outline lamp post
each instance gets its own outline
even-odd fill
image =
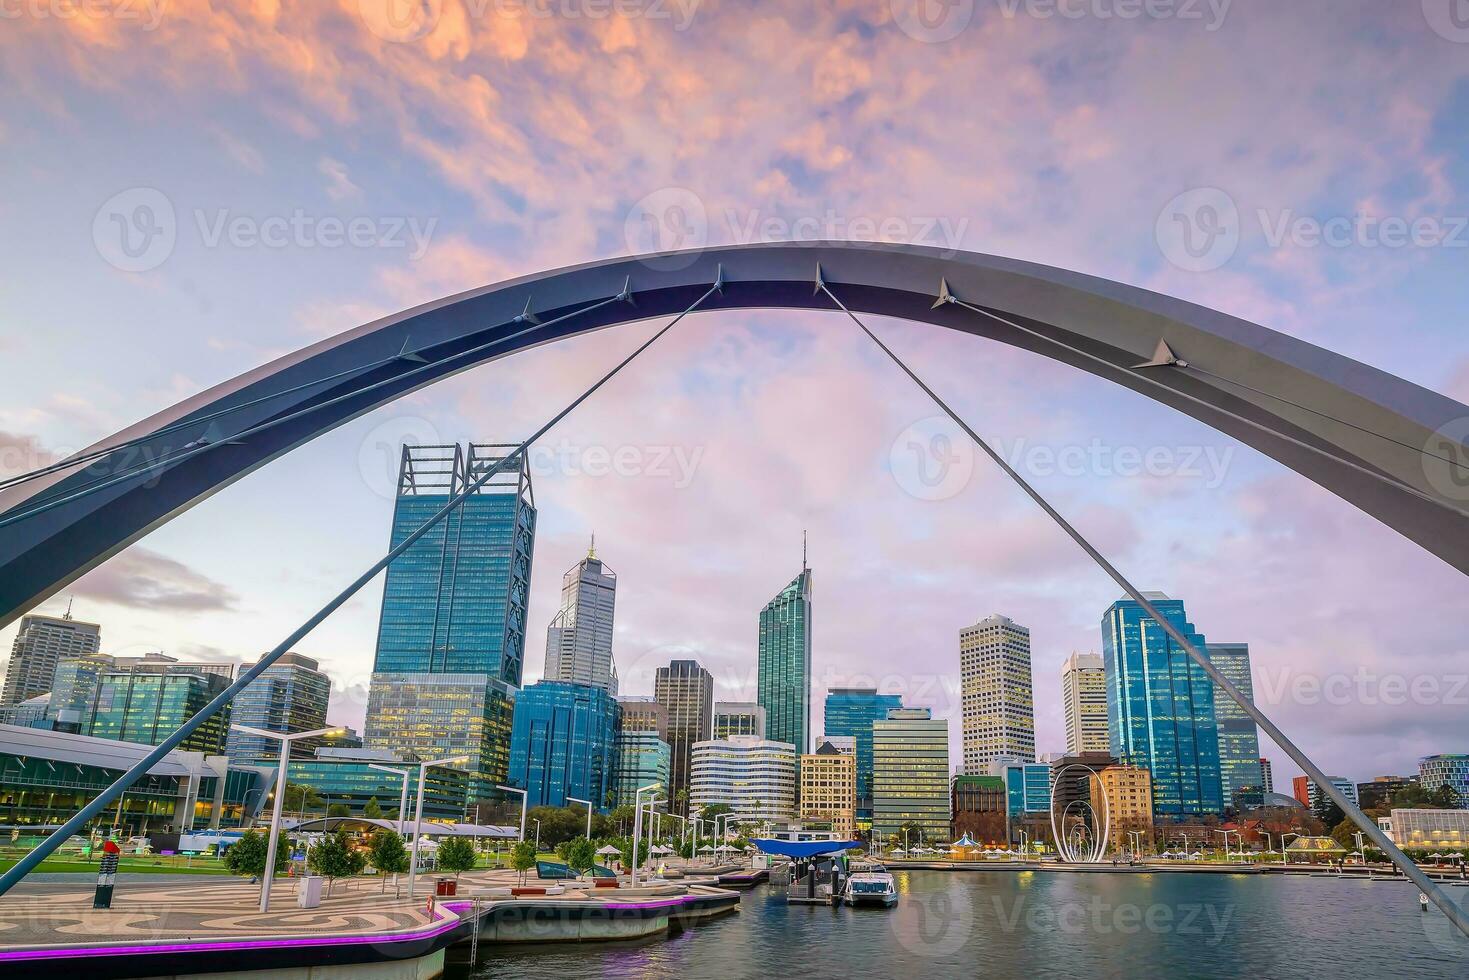
[[[400,803],[397,814],[398,833],[401,838],[405,834],[406,828],[407,793],[409,770],[390,767],[374,763],[369,763],[369,768],[398,775],[401,779]]]
[[[1224,829],[1214,831],[1223,835],[1226,860],[1227,864],[1231,857],[1229,847],[1229,834],[1235,834],[1240,836],[1240,847],[1242,852],[1243,844],[1242,837],[1237,830]]]
[[[1298,838],[1305,835],[1297,833],[1282,833],[1281,837],[1282,845],[1281,849],[1282,853],[1282,864],[1288,864],[1288,859],[1286,851],[1287,842],[1287,838]]]
[[[410,900],[414,899],[421,835],[422,813],[427,769],[434,767],[469,761],[467,756],[459,756],[421,762],[419,766],[414,822],[414,832],[410,862],[408,896]]]
[[[594,805],[592,801],[570,797],[568,796],[566,801],[585,804],[587,808],[586,838],[589,842],[592,836],[591,832],[592,814]]]
[[[631,883],[635,888],[637,884],[638,854],[638,846],[640,841],[641,829],[642,804],[641,799],[643,792],[655,792],[663,786],[660,781],[635,789],[635,812],[634,831],[632,840],[631,871]]]
[[[523,842],[525,837],[528,807],[528,790],[502,785],[496,785],[500,790],[521,795],[522,799],[522,812],[520,824],[519,840]]]
[[[537,857],[540,853],[539,844],[539,839],[541,823],[540,818],[533,818],[532,821],[535,825],[535,833],[534,844]]]
[[[269,833],[265,868],[263,873],[260,903],[260,912],[269,911],[270,888],[274,877],[274,871],[291,744],[302,739],[341,733],[343,729],[336,727],[296,733],[281,733],[240,725],[231,725],[235,730],[260,737],[280,741],[280,752],[276,790]]]

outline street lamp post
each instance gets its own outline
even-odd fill
[[[637,884],[638,849],[641,833],[642,804],[641,799],[643,793],[651,791],[655,792],[662,787],[661,782],[656,782],[635,790],[635,812],[634,831],[632,839],[631,872],[631,883],[634,888]]]
[[[410,858],[408,896],[410,900],[414,899],[421,837],[422,813],[427,769],[432,767],[464,762],[468,760],[468,756],[459,756],[421,762],[419,766],[414,822],[414,833]]]
[[[406,821],[407,797],[409,770],[390,767],[374,763],[369,763],[369,768],[398,775],[401,779],[400,803],[397,814],[398,833],[401,838],[406,833]]]
[[[1282,845],[1281,849],[1282,853],[1282,864],[1287,864],[1288,860],[1286,852],[1287,838],[1298,838],[1305,835],[1297,833],[1282,833],[1281,837]]]
[[[592,837],[591,832],[592,814],[594,804],[589,800],[575,798],[567,796],[566,801],[585,804],[587,808],[586,834],[586,838],[589,842]]]
[[[536,853],[538,856],[540,852],[539,843],[539,839],[541,823],[540,818],[533,818],[532,821],[535,825],[535,833],[534,844]]]
[[[528,807],[528,790],[502,785],[496,785],[500,790],[521,795],[522,799],[522,812],[520,824],[519,839],[522,843],[525,839]]]
[[[302,739],[340,733],[342,729],[337,727],[294,733],[281,733],[240,725],[231,725],[234,730],[280,742],[280,753],[275,796],[269,833],[265,868],[263,873],[260,903],[260,912],[269,911],[270,890],[274,877],[274,867],[278,846],[279,827],[281,820],[291,743]]]

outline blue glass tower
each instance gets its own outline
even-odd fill
[[[1224,806],[1213,685],[1207,674],[1133,600],[1123,598],[1109,607],[1101,623],[1111,751],[1121,763],[1148,768],[1152,777],[1155,815],[1166,817],[1185,817],[1222,814]],[[1208,644],[1187,619],[1183,602],[1159,593],[1146,593],[1149,601],[1202,651]]]
[[[540,681],[521,690],[516,700],[510,745],[509,784],[528,790],[528,806],[566,806],[568,797],[594,801],[600,809],[613,805],[617,783],[617,738],[622,706],[602,687],[557,681]]]
[[[367,746],[413,754],[424,759],[464,756],[463,767],[481,777],[470,784],[473,797],[494,795],[491,786],[505,781],[508,766],[512,703],[521,680],[536,514],[529,473],[523,459],[494,476],[388,566],[386,573],[375,662],[365,726]],[[404,447],[391,538],[394,547],[505,456],[513,447],[471,444],[467,446]]]
[[[759,619],[758,646],[758,703],[766,710],[768,739],[794,745],[799,756],[809,751],[810,721],[810,687],[812,656],[811,618],[812,608],[812,572],[804,566],[802,571],[762,609]]]
[[[823,730],[825,737],[839,736],[854,737],[856,744],[857,787],[857,817],[859,821],[870,821],[872,816],[873,748],[873,722],[886,718],[888,709],[902,707],[901,696],[894,694],[879,694],[873,688],[839,688],[829,690],[825,699]]]

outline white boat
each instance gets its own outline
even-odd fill
[[[855,870],[846,880],[844,896],[847,904],[852,906],[869,905],[892,906],[897,903],[898,897],[893,877],[884,867],[877,865]]]

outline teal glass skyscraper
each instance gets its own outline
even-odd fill
[[[1264,779],[1260,759],[1257,725],[1241,706],[1221,690],[1215,689],[1215,713],[1218,736],[1223,804],[1227,807],[1236,807],[1236,795],[1240,790],[1252,787],[1264,792]],[[1253,687],[1248,643],[1209,643],[1205,650],[1210,660],[1245,697],[1248,701],[1253,702]]]
[[[610,808],[615,798],[620,703],[603,687],[583,684],[544,680],[520,690],[515,706],[508,775],[510,784],[528,791],[528,806],[568,806],[568,798],[591,800],[600,809]]]
[[[825,699],[823,731],[825,737],[841,736],[854,738],[856,747],[857,787],[856,815],[859,823],[872,820],[873,744],[873,722],[886,718],[888,709],[902,707],[901,696],[894,694],[879,694],[875,688],[839,688],[829,690]]]
[[[758,703],[765,708],[767,720],[766,739],[792,744],[799,755],[809,751],[810,716],[812,573],[804,564],[801,572],[762,609],[759,619],[758,652]]]
[[[1125,598],[1111,605],[1101,623],[1111,751],[1122,763],[1148,768],[1152,777],[1155,814],[1164,817],[1216,815],[1223,812],[1218,729],[1216,723],[1213,684],[1207,674],[1133,601]],[[1146,594],[1149,601],[1202,651],[1207,643],[1188,620],[1183,602],[1154,591]]]
[[[375,662],[365,723],[366,746],[415,754],[424,759],[465,756],[464,768],[479,776],[469,790],[474,797],[493,795],[492,785],[504,782],[508,770],[512,703],[521,681],[536,514],[529,473],[523,458],[489,480],[389,565],[386,574]],[[404,447],[391,538],[393,547],[506,456],[513,446],[471,444],[466,446]]]

